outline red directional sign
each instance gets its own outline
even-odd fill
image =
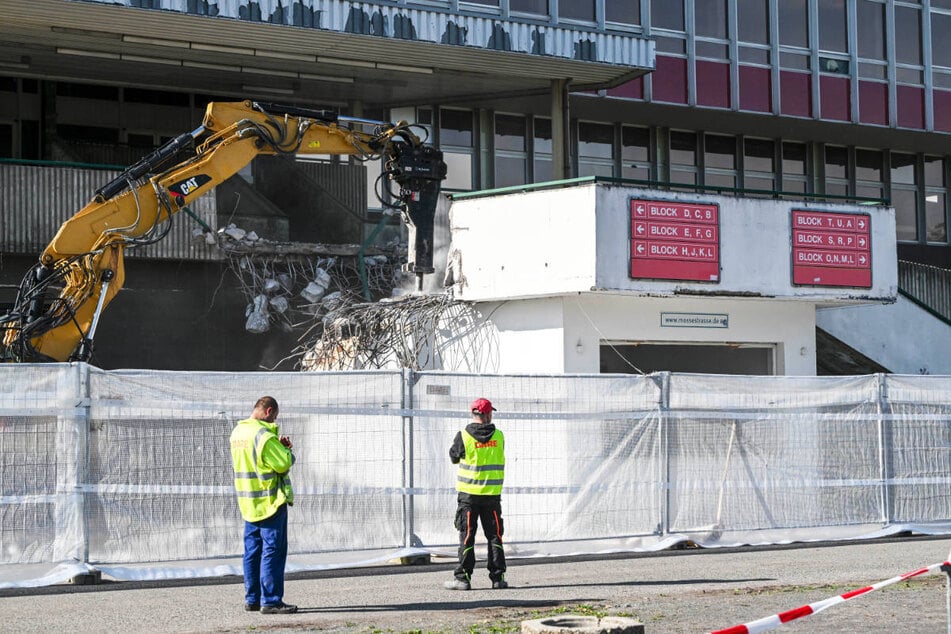
[[[632,199],[631,204],[631,262],[630,277],[637,279],[663,279],[714,282],[719,280],[719,231],[718,206],[708,204],[695,204],[658,200],[642,200]]]
[[[871,226],[870,215],[856,214],[792,210],[792,233],[793,283],[797,285],[857,287],[870,288],[872,284],[871,253]]]

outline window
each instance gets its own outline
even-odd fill
[[[650,149],[650,129],[641,127],[622,126],[621,153],[622,164],[621,173],[622,178],[642,180],[651,180]]]
[[[883,199],[884,190],[884,156],[881,151],[862,149],[855,149],[855,175],[856,185],[855,196],[863,198]]]
[[[769,37],[768,0],[737,0],[738,30],[739,41],[760,44],[769,44]]]
[[[934,65],[938,66],[951,67],[951,49],[943,39],[943,37],[936,37],[937,34],[945,34],[951,32],[951,15],[931,13],[932,33],[932,60]]]
[[[520,13],[530,13],[544,15],[548,15],[548,5],[547,0],[510,0],[510,11]]]
[[[683,0],[651,0],[651,23],[653,27],[678,31],[684,31],[685,27],[684,4]]]
[[[640,25],[640,0],[604,0],[605,8],[605,21],[631,25]]]
[[[613,125],[587,122],[578,122],[578,176],[605,176],[610,177],[614,176],[614,150],[613,146],[614,130]]]
[[[552,164],[552,139],[551,120],[543,118],[535,118],[533,123],[534,133],[533,141],[534,147],[534,158],[533,165],[534,169],[533,182],[544,182],[551,181],[553,173]]]
[[[885,60],[885,7],[881,3],[868,0],[859,0],[857,6],[858,56],[874,60]]]
[[[743,188],[748,189],[771,191],[775,191],[775,149],[776,145],[774,141],[765,139],[744,139],[743,164]]]
[[[594,0],[559,0],[558,7],[558,17],[560,18],[585,21],[590,22],[594,22],[596,18],[595,11],[595,4]]]
[[[847,41],[846,12],[845,0],[823,0],[818,3],[819,17],[819,49],[826,51],[848,53]]]
[[[780,44],[805,48],[809,46],[807,0],[783,0],[778,3]]]
[[[917,241],[919,236],[918,227],[918,211],[916,167],[916,157],[911,154],[892,153],[890,163],[891,201],[896,213],[896,232],[898,241]]]
[[[825,151],[825,193],[835,196],[849,196],[849,176],[848,151],[846,147],[832,146],[826,146]]]
[[[947,220],[947,196],[945,176],[946,170],[944,160],[937,156],[924,156],[925,197],[925,238],[927,242],[948,243]]]
[[[896,69],[896,79],[900,82],[919,84],[923,83],[922,60],[921,13],[917,7],[895,6],[895,37],[896,41],[895,54],[896,62],[899,64]],[[901,65],[915,66],[911,68]]]
[[[698,155],[697,148],[697,134],[692,132],[676,131],[670,131],[670,182],[677,183],[697,184],[697,159]]]
[[[704,136],[704,184],[720,187],[732,188],[736,187],[736,137],[709,134]]]
[[[447,177],[442,186],[448,190],[472,190],[474,183],[473,175],[474,155],[474,130],[473,113],[468,110],[461,110],[442,108],[439,111],[439,136],[438,143],[443,151],[443,157],[447,167]]]
[[[695,3],[695,27],[697,36],[724,39],[727,37],[727,9],[725,0],[706,0],[702,2]]]
[[[781,167],[782,173],[782,191],[796,193],[804,193],[808,192],[807,161],[807,144],[791,142],[783,142]]]
[[[527,180],[526,121],[524,116],[497,114],[495,118],[495,132],[494,136],[495,150],[495,187],[503,187],[526,184]]]

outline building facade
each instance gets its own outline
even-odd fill
[[[940,42],[951,21],[950,0],[548,0],[242,1],[128,0],[124,1],[0,0],[0,158],[49,170],[126,164],[166,139],[194,126],[208,100],[249,98],[331,108],[343,114],[419,123],[443,151],[450,171],[443,189],[460,193],[589,176],[624,179],[633,186],[695,195],[807,201],[814,205],[875,204],[893,207],[899,279],[941,279],[951,267],[948,182],[951,177],[951,55]],[[951,310],[940,290],[910,298],[946,326]],[[4,253],[24,257],[43,248],[46,236],[35,235],[13,247],[10,228],[1,239]],[[23,260],[6,256],[2,273],[7,284]],[[367,229],[379,219],[373,197],[368,195]],[[7,218],[22,201],[4,201]],[[132,363],[114,358],[105,367]]]

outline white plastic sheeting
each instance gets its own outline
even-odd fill
[[[455,473],[447,452],[455,432],[469,421],[468,405],[475,396],[489,397],[499,410],[494,421],[506,432],[507,462],[503,510],[507,551],[511,557],[662,549],[687,540],[708,547],[870,537],[908,530],[931,534],[951,531],[951,377],[878,375],[850,377],[761,377],[657,373],[653,375],[511,376],[381,371],[322,373],[232,373],[99,370],[84,364],[0,365],[0,587],[53,584],[92,570],[122,580],[241,574],[242,525],[233,494],[228,437],[235,422],[248,415],[256,398],[268,393],[279,400],[281,432],[293,438],[297,460],[292,474],[297,501],[290,515],[290,570],[366,565],[416,553],[455,554]]]

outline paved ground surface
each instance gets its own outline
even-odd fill
[[[676,550],[659,553],[552,560],[514,560],[509,567],[510,590],[491,590],[481,561],[470,592],[454,592],[442,589],[442,582],[451,577],[451,563],[443,561],[421,566],[391,566],[290,576],[285,599],[301,606],[298,615],[286,616],[245,613],[242,608],[243,587],[239,578],[159,583],[106,583],[96,586],[62,586],[0,592],[0,632],[322,632],[345,633],[417,632],[488,633],[520,632],[521,621],[566,614],[633,616],[645,624],[646,633],[706,632],[759,619],[945,561],[949,556],[951,538],[912,537],[835,544],[712,550]],[[795,632],[931,633],[949,632],[947,575],[940,571],[899,582],[787,624],[776,631]]]

